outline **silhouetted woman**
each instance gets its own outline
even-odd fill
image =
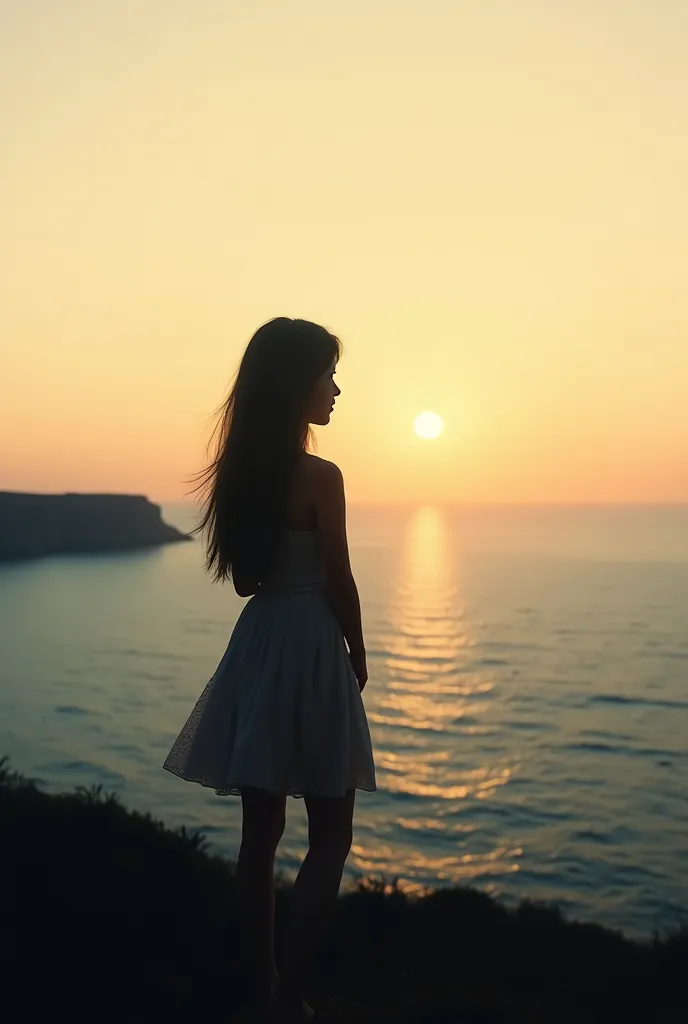
[[[375,773],[369,731],[361,693],[368,679],[359,600],[348,554],[343,480],[339,467],[308,452],[312,424],[327,425],[340,390],[333,379],[341,349],[338,339],[322,327],[308,321],[277,318],[260,327],[249,342],[216,428],[217,449],[199,484],[206,492],[204,516],[196,530],[206,532],[208,571],[216,582],[231,578],[238,595],[250,597],[237,622],[224,655],[168,755],[163,767],[182,778],[213,788],[220,795],[241,794],[243,811],[242,841],[237,864],[237,888],[242,903],[244,935],[249,937],[255,971],[257,1006],[264,1020],[289,1007],[295,1020],[310,1020],[314,1014],[304,999],[304,988],[314,951],[335,902],[351,844],[355,789],[375,790]],[[279,976],[274,955],[274,856],[284,829],[286,796],[304,796],[308,815],[309,849],[295,882],[291,928]]]

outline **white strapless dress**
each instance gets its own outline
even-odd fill
[[[260,787],[271,792],[297,796],[308,794],[337,797],[351,789],[376,790],[375,771],[369,728],[360,691],[349,658],[342,631],[324,595],[325,578],[315,531],[286,531],[282,550],[272,584],[248,601],[236,624],[223,657],[170,750],[163,767],[179,777],[214,789],[218,795],[239,794],[243,786]]]

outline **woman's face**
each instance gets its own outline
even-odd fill
[[[329,423],[335,400],[341,392],[334,380],[336,369],[336,363],[315,381],[310,394],[307,409],[307,420],[309,424],[325,425]]]

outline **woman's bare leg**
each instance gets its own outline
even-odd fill
[[[301,1001],[315,951],[334,908],[341,882],[344,865],[351,847],[355,791],[351,790],[343,798],[328,798],[305,795],[308,817],[309,849],[295,881],[292,904],[293,908],[282,971],[281,992],[288,1001]]]
[[[278,981],[274,950],[274,918],[275,908],[274,865],[275,853],[284,830],[286,797],[269,793],[260,789],[248,787],[242,790],[243,819],[241,845],[236,868],[237,891],[241,916],[242,936],[251,970],[256,1002],[265,1006],[269,1004]]]

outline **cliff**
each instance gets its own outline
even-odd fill
[[[0,491],[0,562],[38,557],[55,554],[90,553],[131,550],[191,539],[187,535],[162,521],[160,507],[152,503],[145,496],[112,494],[38,494]]]

